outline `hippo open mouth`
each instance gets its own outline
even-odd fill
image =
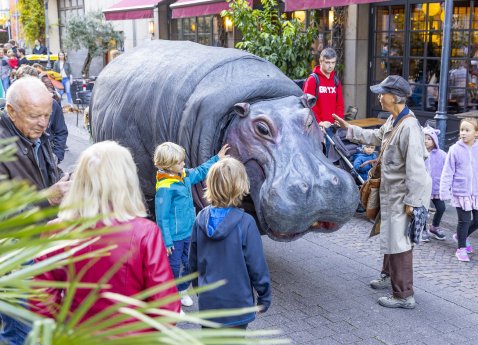
[[[267,232],[269,236],[273,239],[277,241],[284,241],[286,242],[295,240],[301,237],[310,232],[316,232],[325,233],[337,231],[340,226],[336,223],[330,222],[317,221],[309,227],[309,229],[301,233],[284,233],[274,232],[272,229],[268,228]]]
[[[275,202],[278,195],[283,193],[277,190],[277,194],[273,193],[264,198],[264,195],[259,191],[266,190],[271,190],[270,184],[267,180],[267,170],[261,162],[255,159],[251,159],[245,162],[246,169],[251,181],[251,185],[261,186],[262,187],[252,189],[251,197],[247,202],[252,202],[252,207],[248,207],[249,211],[254,211],[262,233],[277,241],[292,241],[301,237],[310,232],[321,233],[330,233],[339,229],[344,224],[335,216],[330,216],[329,212],[322,209],[320,213],[316,211],[312,211],[302,204],[300,205],[294,204],[292,199],[285,206]],[[292,217],[300,217],[300,220],[290,221],[286,215],[289,213]],[[275,215],[271,215],[271,207],[274,209],[281,209]],[[310,215],[311,212],[315,213],[315,217]],[[277,218],[281,218],[281,221],[277,222]],[[279,200],[285,200],[282,196]]]
[[[274,231],[268,224],[263,215],[262,210],[258,212],[256,211],[256,215],[261,225],[261,229],[272,239],[276,241],[286,242],[295,240],[301,237],[310,232],[321,233],[330,233],[338,230],[342,225],[334,222],[318,220],[311,225],[305,231],[289,232]]]

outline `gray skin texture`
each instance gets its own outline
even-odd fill
[[[304,96],[299,98],[294,96],[258,102],[253,104],[244,103],[236,104],[233,110],[238,114],[228,128],[225,135],[225,142],[231,146],[230,154],[244,162],[251,184],[251,198],[255,208],[255,214],[263,230],[272,238],[279,241],[289,241],[299,237],[310,231],[329,232],[339,229],[354,213],[358,202],[357,187],[348,173],[335,167],[323,154],[320,149],[323,135],[309,108],[302,105],[312,106],[316,98]]]
[[[345,172],[333,166],[321,152],[322,133],[311,111],[315,98],[304,94],[300,88],[272,64],[256,56],[239,50],[205,46],[189,42],[154,40],[116,58],[104,68],[95,83],[90,108],[93,140],[113,140],[130,149],[137,165],[140,182],[152,219],[154,217],[155,177],[156,170],[153,161],[155,147],[165,141],[175,142],[186,149],[186,167],[196,167],[217,153],[224,143],[231,144],[230,154],[245,163],[251,183],[250,196],[246,197],[243,204],[245,210],[256,217],[261,232],[276,240],[291,241],[310,231],[330,232],[338,229],[352,217],[358,202],[358,190],[351,177]],[[192,191],[196,207],[200,209],[207,204],[202,197],[205,185],[200,183],[194,186]]]

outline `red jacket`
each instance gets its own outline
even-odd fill
[[[162,239],[161,232],[155,223],[143,218],[137,218],[124,223],[115,222],[113,226],[120,225],[125,226],[125,230],[112,233],[105,235],[98,241],[76,253],[75,256],[79,256],[114,243],[118,246],[110,252],[109,256],[101,257],[84,275],[80,282],[98,282],[108,270],[112,268],[118,261],[126,260],[107,283],[111,286],[101,292],[114,292],[127,296],[131,296],[152,287],[174,279],[169,263],[165,247]],[[52,317],[58,312],[57,307],[62,305],[63,291],[58,288],[48,288],[46,292],[51,296],[50,300],[47,304],[36,301],[31,301],[33,306],[32,310],[45,316]],[[57,269],[37,276],[34,280],[51,281],[68,281],[68,267]],[[82,320],[82,322],[115,303],[105,298],[99,298]],[[89,289],[78,289],[73,299],[70,311],[76,310],[86,298],[90,291]],[[158,300],[168,295],[177,293],[177,288],[173,286],[150,297],[148,301]],[[180,301],[174,301],[161,308],[176,312],[180,311]],[[74,264],[75,275],[82,271],[90,260],[85,259]],[[99,223],[96,228],[104,228],[104,223]],[[47,255],[48,257],[60,252],[56,252]],[[43,257],[39,261],[47,258]]]
[[[335,114],[342,118],[344,117],[344,103],[342,91],[342,83],[339,82],[338,86],[335,85],[334,76],[336,71],[332,71],[328,79],[320,70],[320,66],[316,66],[313,71],[315,73],[319,76],[320,83],[318,93],[318,98],[316,104],[312,109],[318,122],[324,121],[335,122],[331,114]],[[315,97],[316,93],[316,82],[314,76],[309,76],[304,85],[304,92]]]
[[[15,57],[11,58],[9,58],[8,63],[11,69],[17,69],[18,67],[18,59]]]

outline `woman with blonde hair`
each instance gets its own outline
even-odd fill
[[[199,272],[199,277],[193,281],[193,286],[203,286],[224,279],[227,283],[219,288],[201,293],[198,298],[200,311],[214,309],[244,308],[258,305],[264,313],[271,305],[271,286],[268,268],[264,256],[260,234],[254,219],[242,209],[238,208],[244,196],[249,193],[249,182],[244,165],[234,158],[226,157],[213,165],[208,173],[206,181],[207,186],[206,199],[211,205],[202,210],[198,215],[193,227],[189,260],[190,272]],[[225,326],[245,329],[251,321],[255,320],[255,312],[245,314],[211,319]],[[255,300],[253,288],[257,293],[257,304]]]
[[[95,230],[108,226],[118,227],[122,230],[103,235],[100,240],[89,245],[75,254],[77,256],[114,244],[115,248],[111,250],[110,255],[96,258],[92,266],[88,259],[74,263],[73,275],[86,269],[82,282],[96,283],[117,263],[123,261],[122,265],[106,283],[110,286],[102,290],[132,296],[145,290],[173,279],[160,230],[155,223],[145,219],[146,211],[141,193],[135,164],[129,150],[112,141],[104,141],[93,145],[84,151],[81,155],[73,175],[72,187],[60,205],[59,221],[67,221],[101,216],[101,220],[96,223]],[[33,302],[38,312],[49,317],[53,316],[57,313],[56,307],[62,304],[62,299],[65,295],[60,288],[51,288],[46,292],[51,295],[48,303]],[[63,268],[49,272],[37,277],[37,280],[66,281],[70,279]],[[82,321],[86,320],[114,303],[110,300],[101,297],[88,311]],[[77,289],[71,305],[71,311],[76,310],[88,296],[90,289]],[[172,294],[177,294],[177,287],[173,286],[150,297],[148,301],[158,300]],[[161,307],[179,313],[180,305],[177,300]]]

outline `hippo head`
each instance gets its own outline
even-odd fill
[[[322,145],[323,135],[310,109],[316,99],[308,94],[301,97],[292,96],[249,103],[239,103],[234,106],[235,116],[225,133],[224,142],[231,146],[230,154],[238,158],[245,164],[251,186],[251,197],[256,217],[263,232],[275,240],[288,241],[295,239],[310,231],[329,232],[337,230],[352,217],[358,204],[358,189],[352,177],[345,171],[335,167],[322,153]],[[248,208],[246,199],[244,207]]]

